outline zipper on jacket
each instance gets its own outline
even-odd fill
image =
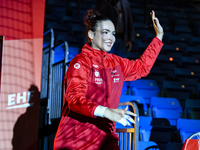
[[[107,101],[108,107],[109,109],[110,103],[109,102],[111,91],[112,82],[110,76],[110,74],[105,66],[104,62],[105,63],[106,56],[105,54],[102,58],[102,65],[106,72],[105,71],[106,75],[107,82],[109,82],[110,84],[111,85],[107,87],[109,87],[108,93],[108,97]],[[108,83],[107,85],[109,85]]]

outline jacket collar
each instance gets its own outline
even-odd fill
[[[102,57],[105,57],[107,54],[107,52],[101,51],[93,48],[88,44],[90,43],[87,43],[83,46],[82,51],[83,52],[85,52],[90,54],[91,55],[95,57],[100,57],[98,56]]]

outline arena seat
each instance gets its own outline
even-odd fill
[[[160,149],[164,149],[166,145],[169,141],[172,141],[175,133],[177,131],[175,127],[171,126],[170,125],[169,121],[165,118],[157,118],[142,116],[140,116],[139,119],[139,135],[140,141],[152,141],[156,142],[159,148]]]
[[[168,142],[166,146],[166,150],[182,150],[183,144],[178,142]]]
[[[152,141],[139,141],[139,150],[159,150],[159,149],[156,143]]]
[[[171,126],[176,126],[177,122],[177,121],[181,116],[182,111],[182,107],[181,107],[179,102],[178,99],[174,98],[160,97],[152,97],[150,102],[150,106],[152,117],[159,118],[165,118],[169,120]]]
[[[177,130],[179,130],[180,135],[182,142],[183,144],[187,138],[194,133],[199,132],[200,130],[200,120],[188,119],[178,119],[177,124]]]
[[[145,100],[145,101],[148,105],[150,102],[151,97],[155,96],[159,96],[158,95],[160,91],[160,90],[155,80],[147,79],[137,79],[139,80],[131,81],[130,84],[132,95],[138,96],[142,96]]]
[[[176,68],[178,67],[174,68],[174,78],[176,81],[180,81],[184,83],[188,84],[188,85],[194,93],[197,91],[197,87],[196,83],[197,85],[199,78],[200,77],[193,72],[186,68]]]
[[[188,119],[200,119],[200,99],[186,99],[185,104],[185,117]]]
[[[189,88],[188,84],[178,81],[169,81],[165,80],[163,81],[162,90],[162,97],[170,97],[178,99],[182,108],[184,109],[185,107],[185,99],[190,98],[191,90],[191,88]]]

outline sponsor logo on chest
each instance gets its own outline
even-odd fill
[[[95,70],[94,74],[95,76],[95,83],[98,84],[102,84],[103,80],[100,76],[100,74],[98,70]]]
[[[95,69],[94,72],[95,79],[94,77],[94,79],[96,84],[102,84],[103,83],[103,79],[101,77],[99,70]],[[118,71],[116,70],[115,70],[111,72],[111,78],[114,84],[115,83],[119,83],[120,81],[120,74],[116,72]]]
[[[120,75],[121,74],[117,73],[117,70],[113,70],[111,73],[111,77],[113,78],[113,82],[115,83],[119,83],[120,79],[119,77]]]
[[[119,83],[120,79],[121,78],[113,78],[114,83]]]

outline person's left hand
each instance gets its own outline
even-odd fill
[[[127,52],[130,52],[132,48],[132,42],[130,41],[128,41],[126,45],[127,46],[128,46]]]

